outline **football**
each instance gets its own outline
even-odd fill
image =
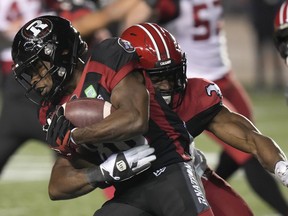
[[[80,99],[75,99],[67,102],[61,106],[64,108],[64,115],[74,126],[79,127],[84,127],[99,122],[105,118],[112,113],[115,109],[112,105],[112,104],[107,101],[105,101],[100,99],[90,98],[78,98]]]
[[[114,111],[116,110],[111,103],[100,99],[90,98],[81,98],[72,100],[62,105],[64,109],[64,115],[74,126],[79,128],[83,127],[88,126],[101,121],[108,116]],[[86,162],[99,165],[108,158],[111,154],[126,150],[139,145],[146,143],[146,139],[142,136],[138,136],[126,141],[117,142],[113,143],[86,143],[81,145],[81,147],[77,148],[77,154],[79,158]]]

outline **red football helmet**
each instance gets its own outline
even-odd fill
[[[287,61],[288,53],[288,2],[286,1],[284,2],[283,2],[276,15],[274,22],[274,27],[275,31],[274,35],[274,39],[276,47],[278,50],[282,58],[286,60],[286,63],[288,63]]]
[[[140,65],[151,77],[156,76],[163,79],[168,79],[174,83],[172,90],[166,91],[160,90],[163,97],[171,106],[176,107],[181,103],[187,82],[186,73],[186,58],[174,36],[165,29],[154,23],[143,23],[141,24],[133,25],[127,29],[122,33],[121,38],[130,42],[135,48],[140,60]],[[179,100],[175,103],[171,103],[174,93],[179,93],[180,95]]]

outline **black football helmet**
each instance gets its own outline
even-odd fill
[[[15,37],[12,46],[12,56],[14,63],[12,69],[16,79],[26,90],[26,97],[32,101],[39,105],[44,105],[50,102],[53,103],[61,97],[63,92],[63,88],[67,82],[71,79],[75,66],[82,56],[87,51],[87,45],[81,38],[76,29],[72,27],[70,21],[57,16],[41,16],[27,22],[18,32]],[[39,64],[45,67],[47,72],[46,75],[50,74],[53,81],[53,86],[49,94],[43,97],[35,88],[36,84],[31,84],[31,80],[32,74],[38,73]]]
[[[122,33],[121,38],[130,42],[135,48],[140,60],[140,66],[146,71],[147,71],[153,81],[152,77],[155,76],[163,80],[166,79],[173,82],[173,89],[167,90],[160,90],[162,96],[169,105],[174,108],[180,105],[183,99],[184,94],[187,83],[186,70],[186,60],[185,53],[181,50],[180,46],[172,34],[162,27],[154,23],[143,23],[141,24],[133,25],[127,29]],[[177,102],[171,102],[175,93],[179,94],[179,98]]]

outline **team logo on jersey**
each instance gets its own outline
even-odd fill
[[[87,98],[96,98],[97,97],[97,93],[94,87],[92,86],[94,85],[89,85],[84,91],[85,94]]]
[[[157,177],[161,175],[161,174],[165,172],[166,168],[167,167],[163,167],[163,168],[157,170],[152,173]]]
[[[206,91],[208,96],[212,96],[213,91],[215,91],[216,94],[221,98],[222,98],[222,94],[220,88],[217,86],[219,85],[213,84],[212,83],[207,86],[206,87]]]
[[[130,53],[135,52],[135,48],[133,47],[129,41],[125,40],[119,38],[118,40],[118,44],[127,52]]]

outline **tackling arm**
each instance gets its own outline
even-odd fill
[[[82,36],[86,36],[91,34],[95,31],[107,26],[109,24],[114,21],[118,21],[124,18],[125,15],[131,10],[133,10],[133,7],[138,3],[142,1],[142,0],[117,0],[102,9],[98,10],[99,11],[92,12],[74,21],[73,22],[73,26],[80,32]]]
[[[280,161],[287,161],[286,156],[274,140],[260,133],[260,132],[248,119],[241,115],[230,111],[224,106],[222,110],[217,114],[209,125],[208,130],[210,131],[219,138],[226,143],[242,151],[253,154],[257,158],[264,168],[273,173],[275,168],[276,163]]]
[[[89,182],[86,175],[88,168],[78,169],[76,167],[75,161],[73,162],[63,157],[58,157],[53,166],[50,178],[48,190],[51,201],[52,200],[72,199],[88,193],[95,189]]]
[[[78,159],[72,158],[69,160],[63,157],[59,157],[54,164],[51,175],[49,185],[49,195],[52,200],[72,199],[89,193],[97,187],[104,188],[108,186],[112,183],[126,180],[146,170],[151,166],[151,162],[155,160],[154,149],[145,144],[120,153],[111,155],[110,157],[99,166],[94,165],[82,159],[76,158]]]

